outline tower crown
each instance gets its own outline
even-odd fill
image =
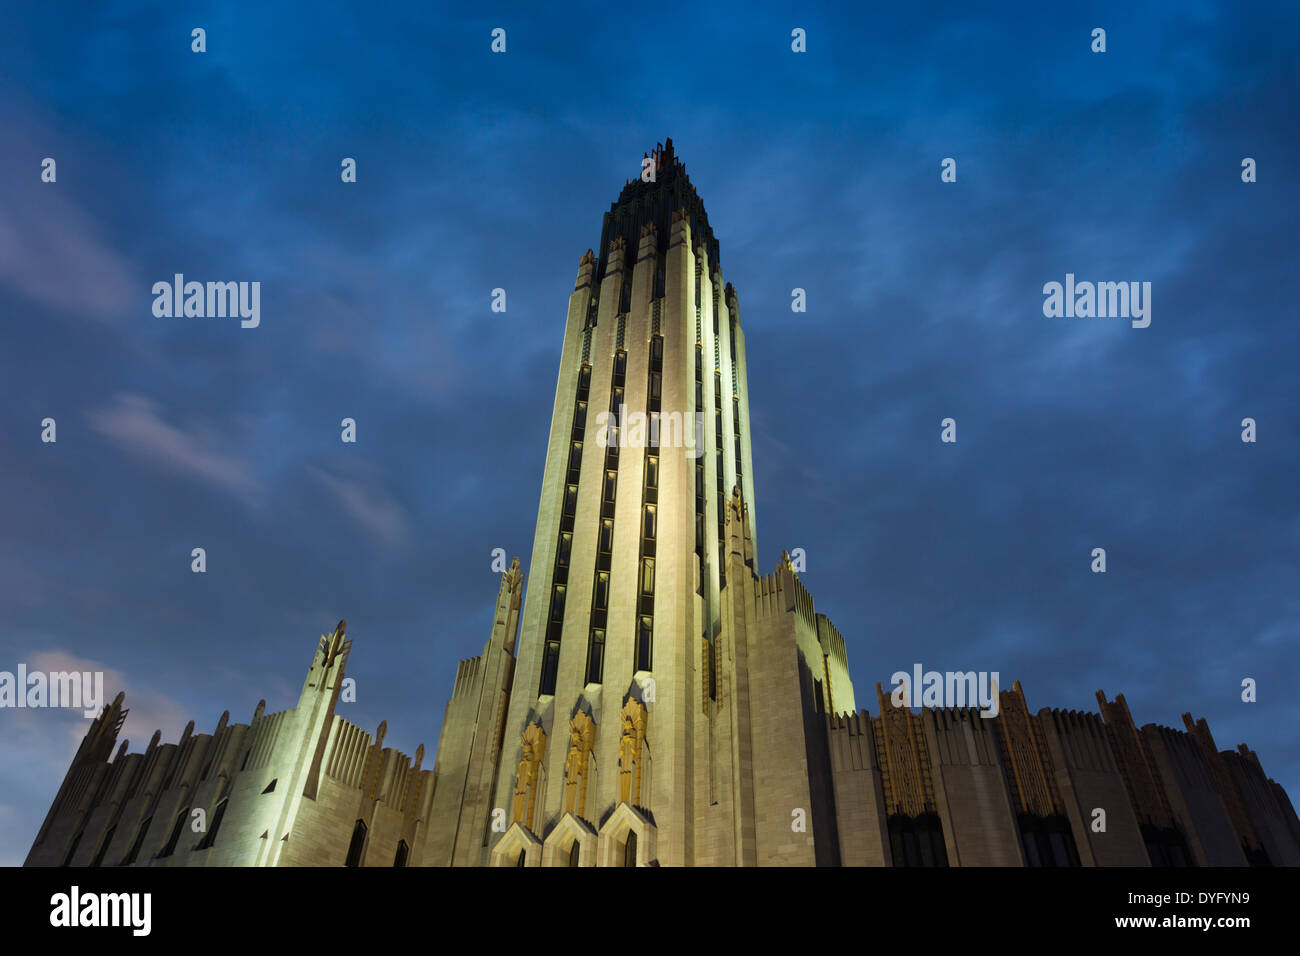
[[[689,219],[693,241],[702,242],[707,252],[711,270],[718,262],[718,244],[713,235],[703,203],[686,173],[686,167],[675,154],[671,137],[642,157],[653,161],[654,181],[644,181],[639,177],[627,181],[619,196],[604,217],[601,240],[598,249],[600,258],[596,279],[603,279],[610,264],[610,243],[621,236],[627,248],[636,249],[647,225],[653,224],[657,252],[663,254],[669,245],[673,215],[681,209]]]

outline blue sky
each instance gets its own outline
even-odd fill
[[[898,669],[989,670],[1023,682],[1030,705],[1095,710],[1094,691],[1124,692],[1139,724],[1206,716],[1222,750],[1248,741],[1270,775],[1300,795],[1300,548],[1295,296],[1300,12],[1281,4],[1013,5],[975,14],[956,5],[730,10],[716,5],[391,11],[377,4],[103,5],[4,9],[0,44],[0,670],[84,662],[127,691],[133,750],[159,728],[174,741],[189,718],[209,732],[224,709],[246,722],[260,697],[274,710],[293,705],[318,635],[347,617],[359,697],[343,713],[368,730],[387,718],[389,745],[432,752],[457,661],[482,650],[497,589],[491,549],[529,557],[566,304],[581,253],[598,242],[602,214],[654,144],[670,136],[706,204],[747,335],[761,569],[771,570],[782,549],[805,548],[808,588],[846,637],[859,704],[875,710],[874,685]],[[67,712],[0,710],[0,864],[21,862],[86,724]],[[179,271],[193,280],[260,280],[262,323],[153,317],[151,286]],[[1044,317],[1042,285],[1065,277],[1152,282],[1152,324]],[[341,418],[357,419],[357,445],[339,442]],[[190,548],[207,549],[207,574],[190,573]],[[1107,574],[1088,571],[1093,547],[1107,548]],[[942,418],[958,420],[958,443],[939,442]],[[39,442],[42,418],[57,419],[58,443]],[[940,183],[941,158],[957,159],[958,182]],[[340,182],[342,157],[357,158],[358,182]],[[1259,681],[1258,703],[1240,702],[1243,677]],[[1257,419],[1259,441],[1241,443],[1241,418]],[[207,29],[207,53],[190,52],[191,28]],[[1107,29],[1107,53],[1090,52],[1090,30]],[[507,53],[489,52],[492,28],[507,30]],[[792,288],[807,289],[808,312],[790,312]],[[790,52],[792,28],[806,29],[808,53]],[[45,156],[57,159],[57,184],[39,181]],[[1258,183],[1240,181],[1244,156],[1257,159]],[[508,312],[489,311],[495,287],[507,289]]]

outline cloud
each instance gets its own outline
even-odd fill
[[[68,196],[69,188],[64,177],[75,175],[68,166],[55,166],[60,178],[53,183],[42,183],[39,161],[45,158],[75,157],[86,145],[66,142],[45,128],[38,128],[31,118],[9,109],[0,114],[0,128],[6,129],[6,148],[0,156],[0,176],[6,184],[5,204],[0,205],[0,286],[9,286],[26,299],[56,311],[107,321],[123,313],[139,290],[127,260],[103,240],[99,223]]]
[[[142,396],[123,394],[117,397],[116,406],[103,411],[89,413],[88,418],[95,429],[124,450],[179,473],[201,478],[247,497],[257,491],[256,482],[245,465],[212,449],[209,441],[165,422],[157,415],[155,403]]]
[[[376,483],[372,478],[365,483],[336,476],[318,467],[309,465],[308,469],[335,497],[349,516],[359,525],[382,544],[391,547],[403,546],[408,541],[410,518],[404,508],[384,490],[375,488]]]

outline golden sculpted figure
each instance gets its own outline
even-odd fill
[[[542,761],[544,756],[546,735],[539,723],[530,723],[523,734],[521,759],[518,765],[512,815],[512,822],[519,822],[531,830],[533,826],[533,818],[536,801]]]
[[[645,739],[647,714],[645,706],[639,701],[633,698],[627,701],[622,712],[622,734],[619,747],[620,781],[620,801],[640,807],[644,743]]]
[[[566,761],[563,812],[573,812],[580,817],[585,817],[586,797],[589,787],[591,752],[594,741],[595,725],[591,717],[583,711],[579,711],[572,720],[570,726],[570,744]]]

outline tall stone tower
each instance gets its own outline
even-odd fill
[[[500,699],[503,715],[475,721],[476,734],[500,726],[500,762],[491,807],[464,807],[453,816],[476,821],[478,832],[456,832],[447,863],[542,863],[543,840],[556,830],[575,862],[689,864],[754,862],[754,793],[748,708],[753,650],[745,642],[755,586],[753,476],[744,339],[735,290],[723,282],[718,247],[702,202],[669,140],[647,156],[645,176],[628,182],[604,218],[599,255],[583,254],[568,308],[525,605],[509,693],[469,688],[467,710]],[[802,696],[815,711],[811,681],[801,694],[798,645],[802,642],[820,687],[834,666],[843,713],[854,709],[841,640],[827,621],[818,626],[810,598],[803,602],[805,641],[788,641],[784,677],[768,704],[783,715],[803,751]],[[475,749],[461,739],[452,701],[440,748],[439,781],[448,770],[441,757]],[[804,801],[780,808],[780,827],[789,832],[792,810],[811,811],[807,768],[789,767],[803,783]],[[787,573],[791,612],[798,583]],[[819,629],[837,659],[829,666]]]

